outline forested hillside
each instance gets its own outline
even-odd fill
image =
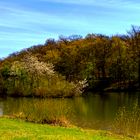
[[[114,90],[130,90],[139,89],[140,77],[140,27],[132,26],[131,30],[125,35],[120,35],[108,36],[100,34],[89,34],[83,38],[78,35],[69,36],[69,37],[60,36],[58,40],[50,39],[47,40],[44,45],[39,45],[28,48],[16,53],[11,54],[10,56],[0,61],[0,86],[1,94],[6,94],[18,96],[28,96],[51,97],[71,97],[76,95],[81,95],[84,90],[94,90],[98,91],[101,90],[105,91]]]

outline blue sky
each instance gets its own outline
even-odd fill
[[[8,56],[11,52],[19,51],[24,48],[30,47],[30,46],[39,44],[43,44],[47,38],[57,38],[61,35],[68,36],[74,34],[76,34],[84,36],[89,33],[100,33],[109,35],[118,34],[124,34],[130,29],[131,25],[140,25],[140,0],[0,0],[0,58]]]

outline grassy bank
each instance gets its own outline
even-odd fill
[[[123,139],[128,140],[132,140],[128,138],[123,138],[123,137],[115,135],[105,131],[86,130],[83,130],[79,128],[74,127],[68,128],[57,126],[46,125],[31,123],[20,120],[14,119],[4,118],[0,118],[0,140],[36,140],[40,139],[47,140],[119,140]]]

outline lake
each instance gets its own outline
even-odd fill
[[[137,102],[140,106],[140,96],[139,92],[135,92],[133,93],[88,93],[86,97],[80,97],[61,99],[62,98],[51,99],[25,98],[14,98],[10,97],[4,98],[0,98],[0,116],[5,115],[10,115],[22,112],[25,107],[31,109],[31,112],[35,110],[36,109],[40,110],[40,112],[46,111],[50,114],[52,114],[58,116],[58,115],[65,116],[71,123],[80,127],[86,128],[91,129],[89,128],[97,129],[101,129],[110,130],[115,117],[118,111],[121,107],[126,107],[128,108],[132,106]],[[35,108],[34,104],[38,104]]]

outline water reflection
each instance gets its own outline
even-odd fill
[[[50,113],[51,114],[62,115],[67,117],[72,123],[81,127],[91,128],[98,129],[109,129],[111,128],[111,124],[116,115],[117,112],[119,108],[124,106],[127,107],[131,106],[136,100],[137,100],[140,105],[140,94],[138,93],[131,93],[133,94],[127,93],[105,93],[101,95],[99,94],[90,94],[86,97],[81,97],[70,99],[40,99],[22,98],[18,98],[14,99],[14,98],[1,99],[0,102],[0,115],[4,114],[9,115],[20,112],[24,111],[24,108],[28,108],[32,109],[32,111],[38,108],[41,112],[46,111]],[[37,108],[32,107],[35,103],[39,105],[38,106]]]

